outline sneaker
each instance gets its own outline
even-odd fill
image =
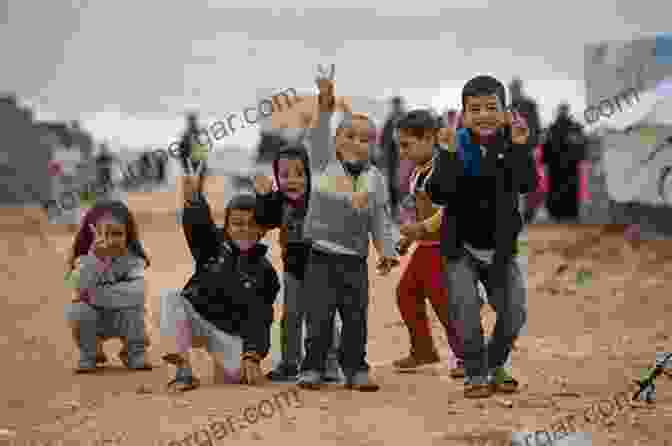
[[[477,377],[471,378],[467,377],[465,380],[464,394],[465,398],[487,398],[493,395],[494,392],[492,386],[488,382],[487,378]]]
[[[369,371],[356,372],[352,377],[346,378],[345,388],[351,390],[363,392],[375,392],[379,390],[380,386],[376,382],[372,380],[368,372]]]
[[[266,374],[267,379],[271,381],[278,382],[286,382],[295,381],[299,374],[298,367],[284,363],[280,363],[277,367]]]
[[[423,366],[433,364],[440,362],[440,358],[436,352],[433,352],[432,354],[420,356],[411,352],[408,356],[397,360],[393,361],[393,366],[398,369],[404,370],[408,370],[417,368]]]
[[[464,378],[465,376],[465,371],[464,364],[462,360],[458,360],[457,365],[456,367],[451,369],[450,372],[450,376],[455,379],[460,378]]]
[[[518,391],[519,382],[512,377],[510,373],[506,368],[502,367],[498,367],[493,374],[492,385],[494,391],[502,393],[514,393]]]
[[[309,370],[301,373],[297,380],[297,386],[304,389],[311,390],[319,390],[322,386],[323,382],[322,377],[320,373],[316,371]]]

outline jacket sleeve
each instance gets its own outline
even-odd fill
[[[276,272],[270,264],[268,264],[264,276],[263,296],[256,302],[255,307],[250,309],[248,319],[243,326],[242,332],[243,344],[243,353],[249,353],[253,352],[259,354],[262,358],[266,357],[270,349],[271,326],[273,321],[274,312],[273,305],[277,295],[280,290],[280,283]]]
[[[283,200],[281,195],[276,192],[271,192],[267,194],[256,194],[257,202],[255,215],[258,223],[271,229],[281,226],[283,215]]]
[[[182,215],[182,224],[185,237],[193,258],[198,263],[217,253],[218,239],[216,229],[207,200],[203,194],[199,193],[193,200],[185,204]]]
[[[513,144],[511,148],[513,161],[513,174],[517,180],[517,184],[519,184],[519,193],[524,194],[534,192],[537,188],[539,180],[533,153],[534,146],[530,144]]]
[[[439,205],[446,205],[451,201],[451,197],[456,193],[458,180],[463,174],[463,164],[455,151],[441,149],[434,161],[433,170],[428,180],[427,180],[425,189],[430,199],[435,203]]]
[[[128,270],[122,275],[115,276],[107,265],[94,255],[85,255],[80,258],[81,263],[79,288],[83,299],[94,305],[111,308],[144,305],[145,301],[144,261],[137,259],[130,264]]]
[[[385,181],[381,174],[377,172],[369,177],[370,181],[374,182],[374,188],[373,193],[374,199],[371,208],[369,227],[373,240],[381,240],[383,248],[383,255],[387,257],[394,257],[397,255],[395,247],[398,240],[395,240],[395,235],[392,221],[387,210],[387,204],[389,201],[387,198],[387,190]]]

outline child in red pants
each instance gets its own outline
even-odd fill
[[[411,346],[410,355],[393,363],[399,369],[410,369],[429,364],[438,363],[440,359],[434,345],[424,299],[429,299],[436,314],[445,329],[450,347],[458,360],[457,367],[451,370],[451,376],[457,378],[464,377],[462,328],[459,321],[451,320],[449,313],[447,288],[443,285],[439,233],[426,234],[417,239],[417,246],[403,273],[397,288],[399,311],[409,331]],[[420,222],[430,218],[441,208],[433,205],[424,190],[424,183],[431,174],[433,150],[437,140],[438,123],[429,111],[418,110],[410,113],[399,121],[397,127],[401,156],[415,162],[417,166],[410,177],[410,195],[404,207],[415,209],[416,221]],[[412,242],[416,241],[415,237],[405,236],[400,241],[400,253],[405,253]],[[402,234],[408,234],[414,231],[407,231],[402,226]]]

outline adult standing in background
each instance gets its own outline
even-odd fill
[[[392,98],[391,102],[392,110],[384,125],[382,139],[382,157],[381,164],[384,168],[387,176],[390,200],[391,213],[395,218],[399,218],[399,207],[401,200],[400,156],[398,143],[395,137],[395,126],[397,121],[405,114],[406,108],[404,98],[397,96]]]
[[[531,98],[525,95],[523,87],[523,81],[518,77],[514,77],[509,85],[509,93],[511,98],[510,109],[521,113],[526,120],[529,130],[529,137],[528,142],[533,148],[541,143],[541,136],[542,130],[537,103]],[[524,195],[524,214],[525,222],[528,223],[533,220],[537,207],[537,200],[533,193]]]
[[[549,136],[544,146],[544,162],[548,168],[550,180],[550,191],[546,205],[550,215],[556,220],[574,222],[578,221],[579,215],[579,195],[580,179],[579,164],[586,156],[586,139],[581,125],[572,119],[570,115],[570,107],[566,102],[558,106],[558,117],[549,129]]]

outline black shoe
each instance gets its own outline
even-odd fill
[[[279,382],[286,382],[295,381],[298,376],[298,367],[285,364],[281,364],[276,367],[276,369],[271,371],[266,374],[266,378],[272,381]]]

